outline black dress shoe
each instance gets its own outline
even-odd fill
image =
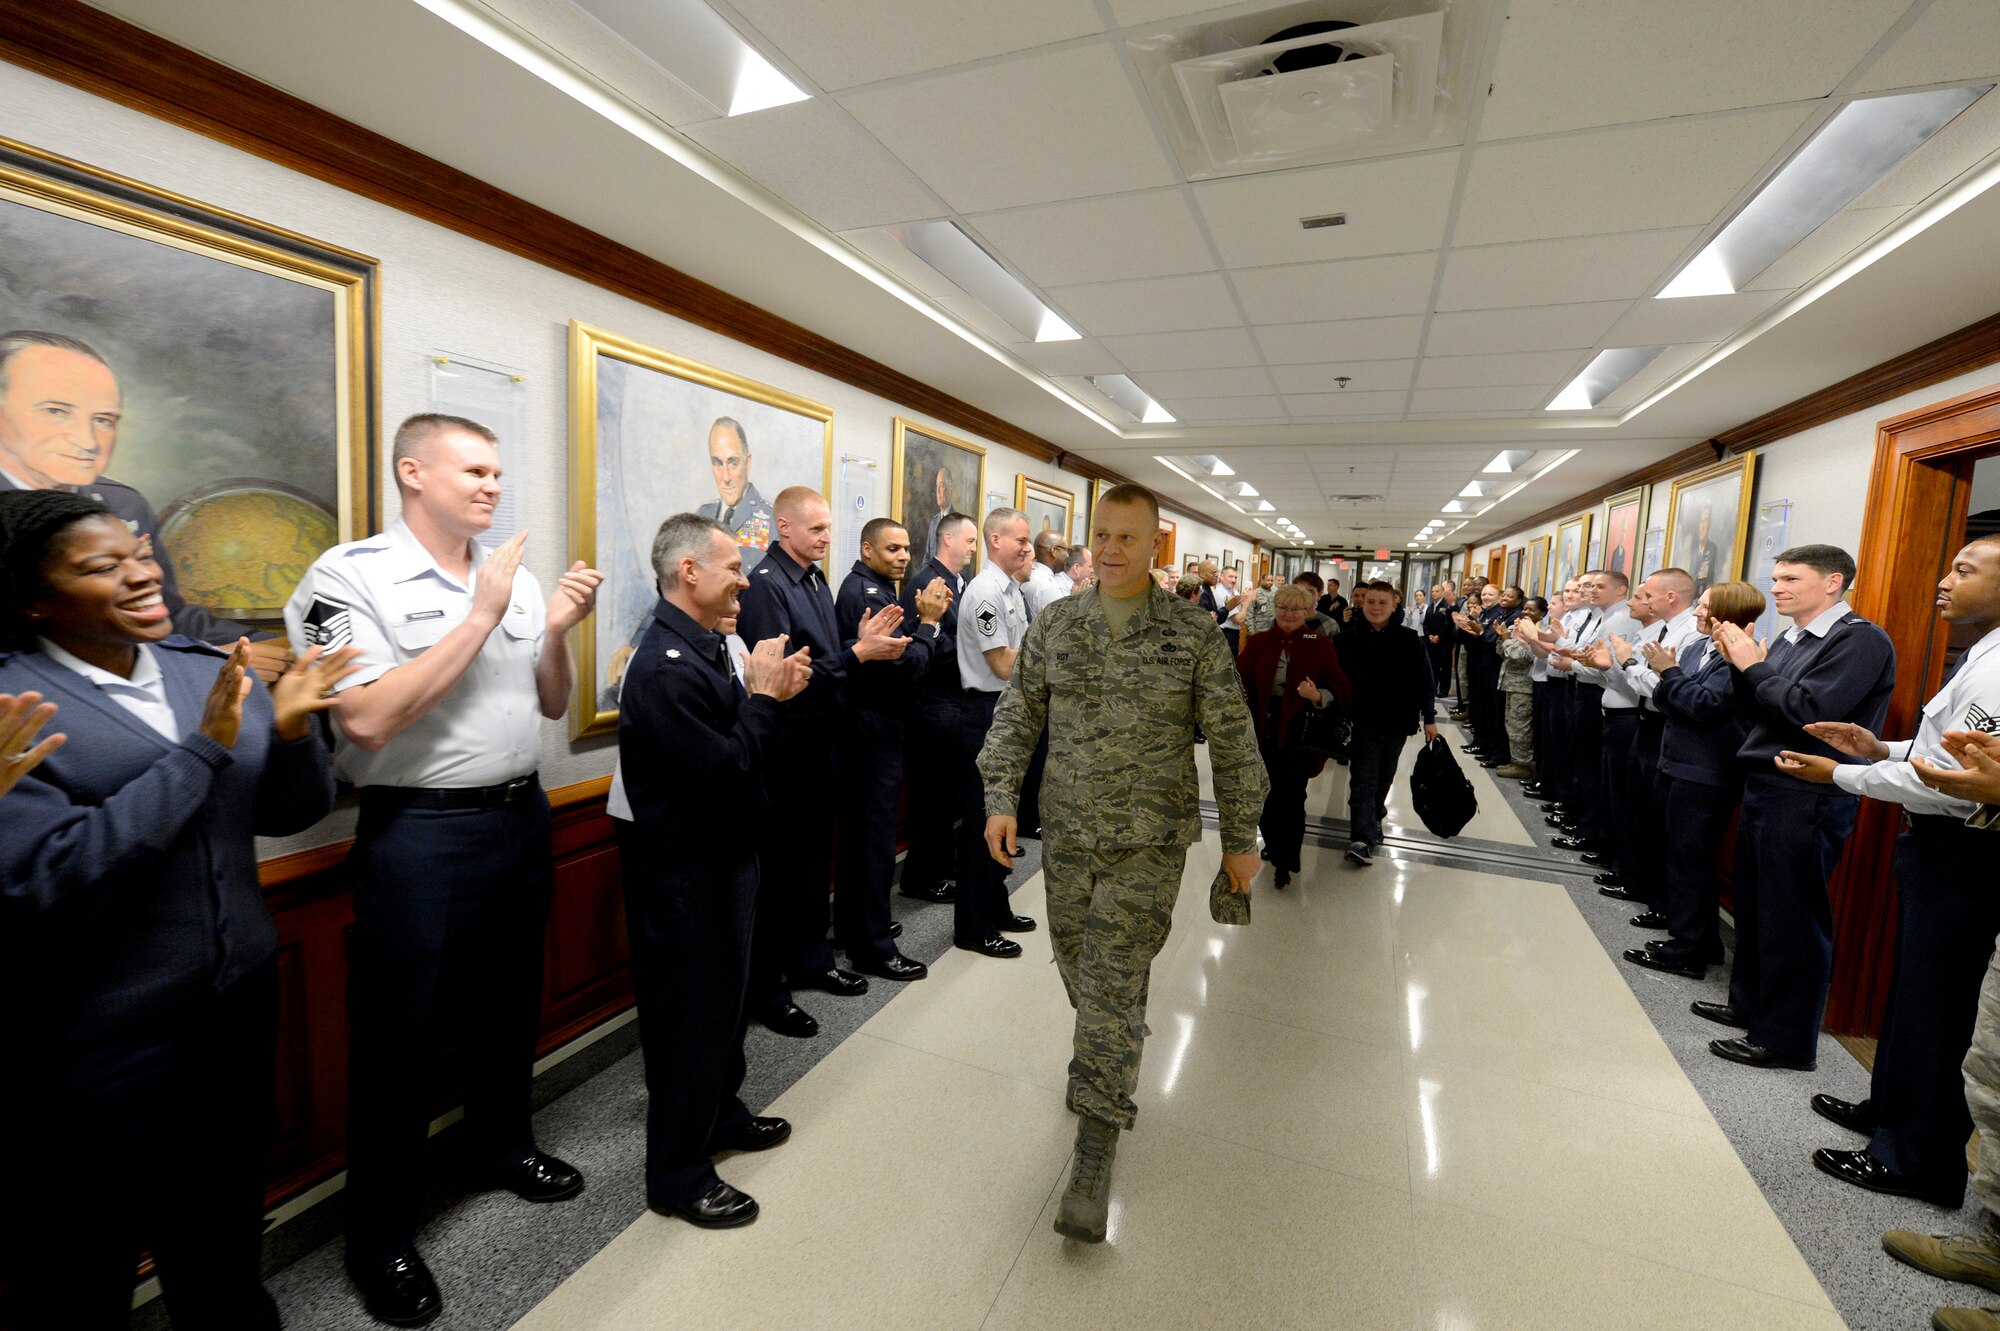
[[[1550,844],[1555,848],[1567,851],[1583,851],[1589,849],[1591,843],[1581,837],[1573,835],[1565,835],[1552,838]]]
[[[1478,765],[1483,768],[1488,769],[1495,769],[1505,765],[1500,759],[1486,758],[1481,758]]]
[[[1926,1188],[1910,1177],[1896,1174],[1865,1150],[1840,1150],[1821,1148],[1813,1152],[1812,1163],[1823,1172],[1842,1181],[1877,1193],[1918,1199],[1956,1211],[1963,1203],[1963,1183],[1955,1193],[1934,1188]]]
[[[1291,878],[1291,871],[1280,867],[1274,873],[1274,887],[1280,889],[1288,885]]]
[[[892,953],[886,958],[853,960],[854,968],[869,975],[895,981],[911,981],[920,980],[928,976],[928,967],[922,963],[916,962],[898,953]]]
[[[816,989],[836,996],[849,997],[858,996],[867,992],[868,982],[864,977],[851,971],[835,968],[791,977],[795,987]]]
[[[1640,898],[1629,889],[1621,885],[1599,886],[1597,890],[1600,894],[1613,899],[1634,904],[1643,904]]]
[[[1033,932],[1037,927],[1037,922],[1030,917],[1014,914],[1003,918],[997,925],[998,929],[1004,932],[1020,933]]]
[[[510,1190],[526,1201],[541,1203],[562,1201],[583,1191],[584,1181],[579,1171],[557,1158],[537,1151],[524,1158],[494,1169],[489,1176],[490,1186]]]
[[[1649,910],[1631,918],[1629,922],[1633,927],[1656,930],[1669,928],[1668,918],[1656,910]]]
[[[940,883],[930,887],[912,889],[908,888],[900,889],[902,894],[913,899],[929,903],[949,903],[955,899],[955,883]]]
[[[971,951],[987,957],[998,959],[1008,959],[1022,956],[1022,950],[1019,944],[1001,937],[997,933],[984,939],[975,941],[955,940],[954,946],[960,949]]]
[[[725,1183],[720,1183],[696,1199],[651,1209],[676,1216],[700,1227],[714,1229],[730,1228],[749,1224],[758,1217],[759,1207],[753,1198]]]
[[[434,1278],[413,1247],[380,1266],[365,1271],[349,1266],[349,1273],[362,1295],[367,1312],[377,1320],[399,1327],[423,1326],[435,1320],[442,1313],[443,1302]]]
[[[759,1011],[757,1019],[774,1033],[794,1038],[812,1038],[819,1033],[819,1024],[816,1019],[795,1004],[785,1003]]]
[[[742,1125],[719,1142],[717,1149],[745,1152],[755,1152],[771,1149],[784,1143],[792,1134],[792,1127],[787,1119],[773,1116],[752,1116]]]
[[[1694,979],[1703,979],[1706,974],[1706,966],[1683,961],[1673,954],[1655,951],[1648,948],[1632,948],[1622,951],[1624,959],[1642,967]]]
[[[1848,1130],[1866,1137],[1872,1137],[1877,1125],[1872,1109],[1866,1102],[1856,1104],[1821,1092],[1812,1096],[1809,1103],[1812,1110],[1822,1117]]]
[[[1539,803],[1538,807],[1544,814],[1553,815],[1565,813],[1565,805],[1559,800],[1547,800]]]
[[[1698,1000],[1691,1003],[1690,1010],[1694,1015],[1719,1024],[1740,1029],[1747,1029],[1747,1021],[1726,1003]]]
[[[1614,871],[1604,871],[1593,876],[1593,883],[1600,887],[1605,888],[1616,887],[1621,888],[1625,885]]]
[[[903,935],[904,927],[900,921],[892,921],[889,926],[888,933],[891,939],[899,938]]]
[[[1752,1067],[1810,1071],[1816,1069],[1816,1058],[1792,1058],[1742,1038],[1712,1040],[1709,1045],[1710,1052],[1720,1058]]]

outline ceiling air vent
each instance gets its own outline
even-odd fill
[[[1499,7],[1496,0],[1402,0],[1318,0],[1176,31],[1151,33],[1128,40],[1136,62],[1189,175],[1198,178],[1304,165],[1461,142],[1472,80]]]

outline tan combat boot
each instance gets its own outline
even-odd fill
[[[1924,1272],[1944,1279],[1972,1283],[2000,1293],[2000,1236],[1990,1228],[1972,1236],[1934,1236],[1892,1229],[1884,1234],[1881,1245],[1889,1255]]]
[[[1942,1307],[1936,1310],[1931,1321],[1934,1331],[2000,1331],[2000,1310],[1985,1308]]]
[[[1086,1116],[1081,1119],[1076,1140],[1075,1161],[1069,1185],[1061,1201],[1054,1228],[1060,1234],[1086,1243],[1101,1243],[1106,1239],[1110,1180],[1119,1129],[1114,1124]]]

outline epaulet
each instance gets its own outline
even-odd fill
[[[180,634],[174,634],[150,645],[156,647],[179,652],[222,656],[226,657],[229,653],[221,647],[196,640]]]

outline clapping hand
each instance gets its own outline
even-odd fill
[[[1786,750],[1782,752],[1773,759],[1774,764],[1780,771],[1814,784],[1831,785],[1834,779],[1833,775],[1839,764],[1833,759]]]
[[[351,645],[326,655],[322,646],[313,646],[270,688],[275,715],[274,728],[279,739],[288,743],[304,738],[310,731],[310,715],[327,710],[334,705],[334,686],[360,669],[360,649]]]
[[[218,674],[205,702],[203,715],[198,730],[225,749],[233,749],[240,728],[242,704],[252,690],[252,681],[247,669],[249,642],[246,638],[238,640]]]
[[[60,733],[50,735],[36,743],[35,736],[58,711],[56,704],[43,702],[40,693],[27,692],[17,696],[0,694],[0,797],[15,787],[18,781],[62,745],[67,737]]]
[[[1880,761],[1889,757],[1889,747],[1866,728],[1849,722],[1812,722],[1803,727],[1807,734],[1836,749],[1853,757],[1869,762]]]
[[[578,559],[560,578],[554,595],[550,598],[546,625],[550,636],[559,636],[589,615],[594,608],[595,595],[605,576]]]
[[[1657,674],[1663,674],[1667,671],[1678,668],[1678,660],[1674,653],[1666,648],[1660,642],[1648,641],[1641,644],[1640,651],[1647,665]]]
[[[789,636],[781,634],[759,642],[745,660],[744,673],[747,691],[753,695],[763,695],[782,703],[803,691],[810,679],[810,647],[802,647],[789,655],[784,654]]]
[[[895,635],[904,617],[902,606],[892,604],[872,613],[864,613],[860,621],[857,639],[853,648],[857,659],[865,662],[898,659],[907,648],[910,640]]]
[[[921,624],[938,624],[954,598],[949,587],[942,578],[935,578],[918,593],[914,601]]]
[[[1755,639],[1743,628],[1734,624],[1724,622],[1717,625],[1712,636],[1716,646],[1733,667],[1741,671],[1766,659],[1767,650],[1765,645]]]
[[[524,530],[516,533],[491,552],[480,566],[476,574],[471,616],[488,622],[488,631],[499,624],[511,606],[515,573],[519,568],[528,533]]]
[[[1946,795],[1987,804],[2000,804],[2000,735],[1974,731],[1949,731],[1943,737],[1943,746],[1947,754],[1961,765],[1961,770],[1943,768],[1921,758],[1912,758],[1911,764],[1918,777],[1925,785]]]
[[[1610,645],[1600,641],[1576,658],[1586,665],[1596,669],[1602,670],[1611,668],[1613,663]]]

